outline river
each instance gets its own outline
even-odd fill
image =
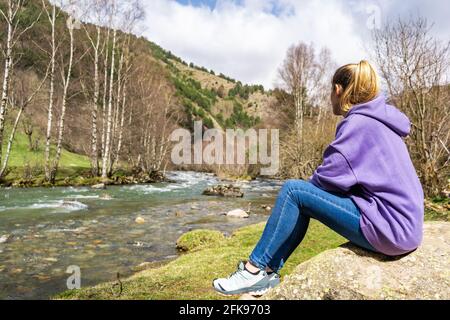
[[[146,185],[116,186],[103,190],[96,190],[86,187],[18,189],[0,189],[0,299],[47,299],[57,293],[67,289],[66,281],[70,274],[66,273],[68,266],[78,266],[81,271],[81,286],[91,286],[101,282],[115,280],[118,272],[123,278],[134,273],[137,265],[147,262],[164,262],[175,258],[180,254],[176,248],[176,241],[181,234],[196,229],[214,229],[229,234],[237,228],[267,220],[268,212],[261,207],[273,204],[274,198],[281,185],[280,181],[260,180],[239,184],[246,195],[241,199],[230,199],[202,196],[204,188],[221,183],[214,175],[192,172],[171,172],[166,175],[175,182]],[[247,219],[236,219],[225,217],[223,213],[238,208],[247,210],[250,202],[252,215]],[[146,221],[140,224],[135,221],[139,217]]]

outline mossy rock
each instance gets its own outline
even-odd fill
[[[218,231],[206,230],[196,230],[183,234],[177,241],[177,249],[184,252],[193,251],[197,250],[201,248],[208,247],[217,246],[224,243],[226,241],[225,237],[222,233]]]

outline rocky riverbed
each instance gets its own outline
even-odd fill
[[[183,233],[197,229],[215,229],[227,234],[238,228],[266,220],[270,212],[264,208],[271,205],[281,182],[261,180],[237,184],[244,194],[242,198],[209,197],[201,195],[204,190],[222,182],[212,175],[190,172],[171,172],[167,177],[174,182],[148,185],[108,186],[106,190],[86,187],[72,188],[0,189],[0,299],[45,299],[67,288],[66,282],[70,274],[66,273],[68,266],[79,266],[81,270],[81,283],[83,287],[106,281],[115,280],[118,272],[124,277],[131,275],[139,265],[170,260],[177,257],[176,241]],[[236,209],[241,209],[249,212],[248,218],[240,219],[223,214]]]

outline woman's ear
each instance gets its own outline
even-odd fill
[[[335,84],[334,87],[335,92],[338,97],[340,97],[342,94],[343,89],[341,85],[337,84]]]

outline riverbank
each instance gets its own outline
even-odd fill
[[[180,246],[189,251],[178,258],[162,266],[151,267],[119,282],[115,281],[101,284],[97,286],[64,292],[55,296],[54,299],[155,299],[160,300],[181,299],[208,300],[229,299],[218,294],[212,289],[211,284],[212,279],[228,275],[235,270],[237,261],[247,258],[261,236],[265,223],[261,223],[239,229],[233,233],[231,237],[224,237],[216,231],[194,231],[184,234],[178,241]],[[281,273],[282,277],[288,275],[301,263],[328,249],[335,248],[346,242],[346,240],[317,221],[312,220],[311,224],[305,239],[289,260]],[[426,221],[448,221],[449,213],[449,199],[442,199],[433,203],[434,209],[427,206]],[[232,300],[239,297],[231,297]],[[121,291],[117,290],[121,287]]]
[[[198,299],[203,300],[226,299],[228,298],[215,293],[211,286],[212,279],[225,276],[234,271],[238,261],[246,259],[261,236],[265,224],[261,223],[236,230],[230,237],[219,238],[215,231],[206,231],[203,235],[203,241],[199,241],[198,237],[185,235],[184,245],[191,250],[178,258],[162,266],[142,271],[127,279],[122,280],[122,291],[119,295],[117,281],[106,283],[93,287],[64,292],[56,296],[55,299],[156,299],[160,300],[181,299]],[[337,247],[345,242],[343,238],[321,224],[313,221],[305,240],[295,252],[283,270],[282,275],[288,274],[300,263],[307,260],[325,250]]]
[[[116,170],[114,174],[109,178],[105,179],[101,177],[93,177],[89,169],[84,167],[68,168],[64,168],[59,169],[59,173],[54,183],[46,182],[43,170],[37,169],[32,173],[27,173],[25,168],[13,168],[9,174],[5,178],[0,181],[0,187],[7,188],[37,188],[42,187],[46,188],[51,187],[85,187],[99,184],[114,185],[125,185],[148,184],[155,183],[170,182],[162,172],[152,172],[148,173],[140,172],[134,172],[128,169],[122,169]]]

